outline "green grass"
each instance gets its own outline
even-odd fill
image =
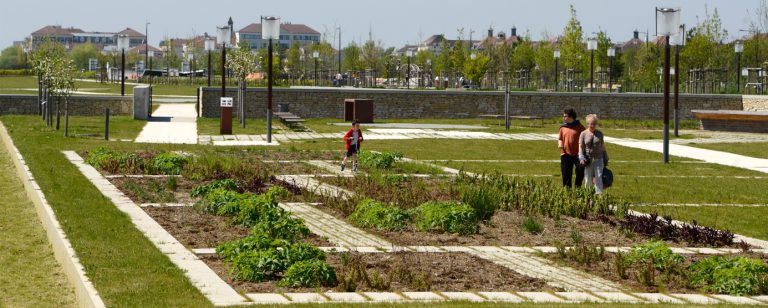
[[[263,118],[253,119],[250,118],[246,120],[246,127],[243,129],[237,118],[232,118],[232,135],[259,135],[266,134],[266,125],[267,121]],[[220,135],[220,118],[197,118],[198,130],[198,135]],[[281,134],[286,132],[290,132],[290,130],[276,119],[273,119],[272,134]]]
[[[758,143],[724,143],[702,144],[689,144],[689,146],[700,148],[732,153],[747,156],[753,157],[757,158],[768,159],[768,142],[762,142]]]
[[[34,205],[27,197],[23,186],[16,173],[7,151],[0,141],[0,170],[4,170],[0,175],[0,206],[0,265],[2,269],[0,276],[0,307],[72,307],[76,306],[74,290],[67,280],[62,268],[55,259],[45,231],[38,218]]]
[[[0,94],[37,94],[37,76],[15,76],[13,77],[0,77]],[[121,90],[121,85],[118,83],[102,83],[96,82],[76,81],[76,85],[79,91],[92,92],[100,94],[119,95]],[[183,83],[176,85],[153,84],[153,95],[172,95],[193,96],[197,96],[197,87]],[[125,95],[132,95],[134,85],[130,84],[125,84]],[[25,90],[17,90],[20,89],[30,89],[29,91]],[[129,81],[131,84],[135,81]]]
[[[652,207],[634,207],[635,210],[646,213],[651,213],[655,212],[661,215],[669,215],[678,220],[689,222],[693,220],[700,224],[721,229],[727,229],[733,232],[744,235],[764,239],[768,239],[768,228],[765,227],[765,218],[768,217],[768,207],[714,207],[710,206],[706,207],[672,207],[654,206]]]
[[[0,118],[5,124],[46,196],[63,227],[88,275],[107,306],[163,306],[202,307],[211,305],[170,260],[136,229],[128,217],[120,211],[107,199],[61,154],[60,150],[89,150],[102,145],[128,150],[153,149],[167,150],[172,146],[156,146],[119,142],[109,142],[90,139],[64,138],[63,134],[47,129],[35,116],[4,116]],[[172,147],[176,149],[187,149],[184,147]],[[136,129],[129,134],[138,134]]]

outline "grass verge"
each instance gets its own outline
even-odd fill
[[[720,151],[742,155],[757,158],[768,159],[768,142],[760,142],[758,143],[723,143],[701,144],[689,144],[689,146],[706,149]]]

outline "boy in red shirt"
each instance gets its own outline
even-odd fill
[[[345,171],[345,164],[348,158],[351,156],[353,157],[353,172],[357,171],[358,152],[363,141],[363,136],[362,132],[359,127],[359,123],[355,121],[352,124],[352,128],[345,134],[344,138],[346,149],[346,154],[341,164],[341,171]]]
[[[561,151],[561,170],[563,186],[572,187],[572,177],[574,166],[576,170],[576,186],[580,185],[584,178],[584,166],[580,164],[578,156],[579,152],[579,137],[581,133],[586,128],[576,119],[577,115],[573,108],[563,110],[563,123],[560,127],[558,137],[558,146]]]

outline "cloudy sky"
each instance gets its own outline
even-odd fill
[[[165,37],[187,37],[205,32],[214,33],[216,26],[225,24],[229,16],[233,18],[236,30],[259,20],[260,15],[273,15],[281,17],[284,22],[303,23],[334,39],[334,28],[341,27],[342,44],[346,45],[352,40],[367,40],[370,31],[375,39],[387,46],[398,46],[408,43],[413,44],[434,34],[445,34],[450,37],[456,37],[458,28],[464,28],[467,37],[471,28],[474,38],[486,35],[489,27],[509,33],[511,27],[516,26],[520,35],[528,31],[535,40],[546,32],[552,35],[560,34],[569,16],[569,5],[573,4],[586,34],[604,29],[617,43],[630,39],[634,29],[654,33],[654,6],[682,7],[682,22],[692,25],[717,9],[731,39],[745,34],[738,29],[746,29],[755,16],[755,11],[765,0],[688,0],[666,1],[636,0],[529,0],[525,1],[507,0],[409,0],[363,1],[338,0],[330,1],[305,0],[247,1],[219,0],[153,1],[141,0],[125,1],[81,0],[66,1],[58,0],[9,0],[0,5],[0,48],[8,46],[46,25],[72,26],[87,31],[103,31],[116,32],[128,26],[144,33],[145,23],[149,21],[150,44],[155,45]]]

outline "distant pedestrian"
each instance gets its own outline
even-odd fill
[[[575,182],[577,186],[583,181],[584,175],[584,166],[579,163],[579,139],[580,135],[586,128],[576,119],[577,115],[573,108],[563,109],[563,123],[560,127],[558,137],[558,146],[560,150],[562,180],[563,186],[572,187],[572,181],[573,171],[575,167]]]
[[[363,141],[363,135],[358,122],[354,121],[350,130],[345,134],[344,138],[346,149],[346,153],[344,158],[341,164],[341,171],[345,171],[345,164],[349,157],[353,157],[353,172],[357,172],[358,160],[358,154],[361,144]]]
[[[585,166],[585,174],[584,187],[586,188],[594,182],[596,194],[602,194],[603,188],[603,184],[602,180],[604,167],[608,166],[608,156],[604,142],[604,136],[602,132],[596,129],[598,124],[598,117],[594,114],[586,115],[587,129],[580,134],[579,141],[579,154],[580,164]]]

